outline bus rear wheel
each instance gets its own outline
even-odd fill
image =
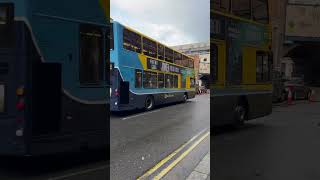
[[[184,104],[186,101],[187,103],[188,98],[187,94],[184,94],[183,99]]]
[[[237,105],[236,106],[234,110],[235,112],[235,125],[238,126],[242,126],[244,123],[246,119],[247,111],[247,109],[245,105],[243,104],[245,103],[240,103]]]
[[[145,110],[149,111],[153,109],[154,107],[154,103],[155,105],[154,100],[152,96],[147,96],[145,100]]]

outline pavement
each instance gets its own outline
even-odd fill
[[[188,176],[186,180],[210,180],[210,152],[206,154],[206,155],[199,163],[189,176]]]
[[[273,113],[269,116],[247,122],[244,127],[236,129],[227,127],[216,129],[213,138],[213,152],[214,156],[212,160],[214,172],[212,175],[213,179],[226,180],[244,179],[249,180],[281,180],[285,179],[296,180],[316,180],[320,179],[320,170],[319,166],[320,158],[319,154],[320,150],[320,102],[314,102],[310,103],[307,101],[295,101],[292,106],[285,105],[281,106],[275,105],[273,109]]]
[[[149,112],[138,111],[111,115],[111,127],[110,166],[110,178],[118,180],[127,179],[150,179],[156,177],[160,177],[164,179],[175,177],[181,179],[187,178],[203,157],[209,152],[210,140],[209,141],[210,127],[210,96],[208,94],[198,96],[194,99],[189,100],[187,103],[180,103],[159,107]],[[189,163],[185,163],[188,159]]]

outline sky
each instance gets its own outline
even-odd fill
[[[111,0],[111,17],[112,19],[132,28],[166,45],[171,46],[201,42],[209,42],[210,30],[210,0]]]

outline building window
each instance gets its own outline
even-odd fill
[[[271,74],[272,64],[270,56],[269,57],[268,53],[262,52],[257,52],[256,63],[256,81],[259,82],[267,82],[271,81]]]
[[[135,88],[141,88],[142,86],[142,70],[135,70]]]
[[[173,76],[169,74],[165,74],[165,88],[173,88]]]
[[[123,32],[123,46],[125,49],[139,53],[141,53],[141,44],[142,46],[141,40],[141,36],[138,34],[127,29],[124,29]]]
[[[100,84],[103,79],[104,64],[103,49],[103,33],[100,27],[89,25],[81,25],[80,28],[80,72],[79,70],[80,76],[80,83],[83,84]]]
[[[234,15],[244,18],[249,19],[251,19],[251,0],[233,0],[232,3],[232,11]]]
[[[164,74],[162,73],[158,73],[158,88],[164,88]]]
[[[158,59],[163,60],[164,60],[164,54],[165,50],[164,52],[164,46],[160,44],[158,44]]]
[[[148,71],[144,71],[143,78],[144,89],[145,88],[157,88],[157,83],[158,85],[157,78],[157,73]]]
[[[157,43],[147,38],[143,37],[143,53],[148,56],[156,58],[157,56]]]
[[[166,47],[165,48],[165,60],[169,62],[172,62],[173,64],[173,50]]]
[[[267,24],[269,21],[268,4],[267,0],[252,0],[252,12],[253,20],[258,22],[261,23]]]

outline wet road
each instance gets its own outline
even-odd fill
[[[214,169],[212,177],[215,179],[224,180],[246,179],[247,180],[282,180],[286,179],[295,180],[300,180],[304,179],[311,180],[320,180],[320,103],[310,103],[301,101],[290,107],[282,106],[278,106],[274,107],[273,112],[271,116],[251,121],[242,128],[236,130],[229,128],[218,129],[213,137],[213,145],[211,161]]]
[[[209,95],[200,95],[195,99],[189,100],[189,102],[158,108],[150,112],[138,112],[122,115],[113,115],[111,118],[111,154],[110,167],[111,179],[134,179],[140,176],[149,169],[184,143],[201,131],[205,129],[209,128],[210,116]]]

